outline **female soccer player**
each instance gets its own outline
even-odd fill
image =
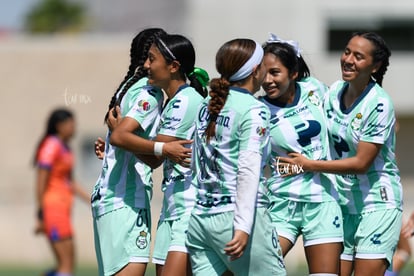
[[[371,32],[357,32],[352,35],[341,56],[342,79],[331,86],[329,96],[326,100],[324,109],[326,113],[332,157],[332,161],[310,160],[296,152],[289,155],[294,159],[284,158],[280,160],[300,165],[307,171],[335,173],[344,220],[344,251],[341,257],[341,275],[351,275],[353,270],[355,275],[383,275],[389,265],[398,242],[402,216],[402,188],[395,156],[395,115],[392,102],[389,96],[381,86],[383,78],[389,64],[390,51],[381,36]]]
[[[264,49],[256,42],[249,39],[235,39],[224,44],[219,50],[216,56],[216,67],[221,77],[212,80],[210,84],[210,96],[202,103],[196,117],[196,128],[193,147],[193,157],[196,193],[196,203],[191,216],[187,237],[187,243],[194,275],[221,275],[228,270],[235,275],[286,275],[276,230],[265,207],[258,204],[258,190],[262,169],[263,153],[268,141],[269,109],[252,95],[258,91],[265,75],[265,69],[262,63]]]
[[[168,101],[161,115],[161,122],[158,128],[154,148],[151,141],[147,141],[135,135],[133,131],[137,128],[137,122],[129,117],[124,118],[114,131],[110,141],[114,145],[136,153],[143,153],[146,145],[141,142],[150,143],[148,149],[158,156],[162,155],[165,143],[175,141],[192,139],[194,132],[194,122],[198,106],[207,94],[205,87],[208,81],[208,74],[200,68],[195,68],[195,51],[190,41],[182,35],[162,35],[155,40],[149,51],[148,58],[144,65],[149,74],[149,84],[163,89],[168,97]],[[188,258],[188,251],[185,245],[185,240],[190,214],[195,202],[195,194],[192,182],[192,172],[190,168],[186,167],[183,159],[176,163],[169,159],[157,158],[153,156],[140,154],[139,157],[154,168],[164,160],[163,166],[164,178],[161,187],[164,194],[163,204],[157,230],[153,255],[153,260],[157,268],[157,275],[165,275],[174,276],[191,275],[191,270]],[[189,79],[189,85],[185,82]]]
[[[132,153],[120,148],[112,146],[109,141],[113,131],[109,127],[106,139],[102,170],[101,174],[96,183],[92,197],[92,207],[95,241],[95,247],[100,275],[144,275],[149,258],[151,226],[150,202],[152,191],[151,169],[147,166]],[[163,92],[147,85],[147,71],[142,67],[148,56],[149,49],[156,37],[166,32],[157,28],[143,30],[132,41],[130,54],[131,62],[128,72],[120,86],[112,98],[105,120],[111,125],[111,121],[107,121],[115,106],[119,105],[122,115],[136,122],[135,135],[147,138],[155,136],[152,132],[153,126],[157,124],[163,103]]]
[[[338,193],[335,188],[332,180],[326,174],[309,172],[289,177],[281,177],[284,171],[276,166],[278,157],[285,156],[291,152],[300,152],[310,159],[317,160],[325,160],[330,158],[327,128],[324,116],[323,100],[328,88],[322,83],[310,76],[310,72],[301,54],[297,43],[293,41],[285,41],[272,34],[264,47],[264,65],[267,71],[262,87],[267,95],[260,99],[269,107],[271,116],[270,123],[271,158],[269,161],[272,173],[268,181],[269,196],[271,204],[269,209],[277,227],[280,242],[284,256],[291,250],[299,235],[303,236],[306,257],[310,275],[321,273],[325,275],[338,275],[340,258],[342,250],[343,235],[341,210],[338,201]]]
[[[36,194],[38,207],[37,218],[36,233],[45,233],[48,239],[57,262],[56,268],[51,271],[46,273],[47,276],[73,276],[75,259],[75,251],[73,239],[73,229],[71,221],[71,212],[73,204],[73,195],[75,194],[81,197],[85,202],[89,202],[90,198],[88,193],[73,179],[72,172],[74,164],[74,159],[72,151],[69,147],[69,143],[75,132],[75,121],[72,112],[66,109],[56,109],[51,114],[48,120],[46,131],[37,148],[34,161],[37,168]]]

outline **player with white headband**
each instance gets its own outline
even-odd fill
[[[197,116],[192,158],[195,176],[194,184],[196,188],[196,203],[191,216],[187,237],[187,243],[194,275],[227,275],[227,270],[236,275],[282,275],[286,274],[276,229],[265,206],[260,204],[258,191],[259,183],[262,179],[262,161],[265,157],[268,141],[269,109],[252,95],[260,89],[265,73],[262,63],[264,49],[256,42],[249,39],[234,39],[224,44],[219,50],[216,56],[216,68],[221,76],[210,81],[210,96],[204,100],[199,109]]]

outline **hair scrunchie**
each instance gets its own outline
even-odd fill
[[[293,48],[297,57],[300,57],[301,55],[301,50],[299,47],[299,46],[298,42],[291,40],[284,40],[272,33],[268,34],[270,35],[269,39],[266,41],[268,44],[275,43],[287,44]]]
[[[210,79],[208,73],[204,69],[196,67],[194,67],[194,70],[190,73],[188,75],[189,77],[193,75],[196,77],[199,82],[203,87],[204,88],[206,88]]]

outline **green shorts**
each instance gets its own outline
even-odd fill
[[[98,263],[99,275],[113,275],[129,263],[148,263],[150,254],[151,228],[151,224],[150,211],[145,209],[132,208],[128,206],[113,211],[95,218],[93,222],[94,230],[95,249]]]
[[[285,266],[278,238],[276,229],[270,218],[267,209],[263,208],[257,208],[255,216],[253,228],[246,248],[242,256],[236,260],[230,261],[229,256],[225,254],[224,250],[225,246],[233,237],[233,228],[234,212],[229,212],[207,215],[200,215],[192,214],[190,218],[189,226],[186,243],[188,248],[194,276],[200,275],[205,276],[222,275],[226,270],[230,270],[235,275],[286,275]]]
[[[189,253],[185,244],[189,221],[190,215],[185,215],[175,220],[169,220],[159,221],[155,238],[154,248],[153,253],[152,262],[156,264],[164,265],[169,251],[174,251],[178,252]]]
[[[287,239],[294,244],[299,236],[302,235],[304,246],[309,246],[319,244],[343,242],[343,221],[341,209],[339,205],[336,201],[322,202],[315,203],[309,202],[298,202],[274,197],[270,197],[271,203],[269,207],[269,211],[272,219],[276,225],[278,231],[278,235]]]
[[[374,211],[355,215],[347,214],[344,215],[344,236],[345,240],[344,245],[344,250],[341,259],[351,261],[355,258],[364,259],[386,259],[390,265],[392,262],[392,257],[395,251],[399,238],[402,220],[402,211],[398,209],[388,209],[384,210]]]

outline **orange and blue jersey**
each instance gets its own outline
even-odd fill
[[[37,164],[38,168],[49,170],[49,175],[42,199],[42,205],[45,230],[48,237],[52,240],[58,240],[71,237],[73,233],[70,220],[70,216],[73,200],[73,192],[71,182],[71,174],[74,161],[73,155],[68,146],[61,141],[58,137],[51,135],[46,138],[41,145],[37,157]]]

